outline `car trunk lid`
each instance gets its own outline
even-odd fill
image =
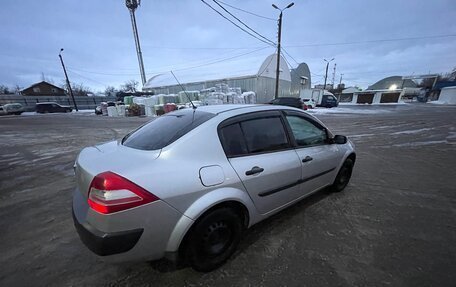
[[[90,185],[95,176],[103,172],[110,171],[122,175],[128,174],[137,167],[143,166],[145,162],[149,162],[155,160],[159,155],[161,150],[146,151],[134,149],[124,146],[118,141],[113,141],[86,148],[81,151],[75,163],[75,168],[76,182],[79,190],[85,198],[87,198]]]

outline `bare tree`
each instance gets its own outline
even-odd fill
[[[93,93],[92,89],[89,87],[83,85],[85,84],[81,83],[77,84],[79,83],[70,82],[70,83],[73,93],[74,96],[87,96],[87,94]],[[69,93],[69,89],[68,89],[66,81],[63,82],[62,87],[67,93]]]
[[[0,94],[9,94],[11,93],[8,87],[8,86],[1,84],[0,87]]]
[[[116,87],[111,86],[107,86],[104,93],[105,93],[106,96],[111,96],[109,95],[114,94],[118,91],[114,88]]]
[[[93,93],[92,89],[83,85],[82,83],[78,84],[72,84],[72,88],[74,96],[87,96],[87,94],[92,93]]]
[[[14,93],[18,95],[21,93],[22,87],[20,85],[16,84],[14,88]]]
[[[120,91],[125,92],[136,92],[139,85],[139,82],[135,80],[130,80],[126,82],[120,87]]]

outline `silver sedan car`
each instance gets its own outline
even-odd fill
[[[337,192],[344,189],[349,181],[356,158],[353,144],[344,136],[334,135],[317,119],[299,109],[282,106],[258,105],[222,105],[184,109],[166,114],[142,126],[118,141],[113,141],[83,149],[76,160],[75,169],[77,184],[73,200],[73,216],[75,225],[82,242],[96,254],[114,262],[141,260],[153,260],[165,257],[175,260],[181,258],[196,270],[206,272],[219,267],[232,255],[246,229],[326,186]]]

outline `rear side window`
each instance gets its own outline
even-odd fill
[[[122,140],[122,144],[128,147],[143,150],[153,150],[160,149],[172,143],[193,129],[215,116],[215,114],[204,112],[196,110],[186,109],[164,115],[141,127],[128,135]]]
[[[263,118],[246,121],[241,123],[241,127],[244,133],[245,138],[249,152],[250,153],[255,153],[271,151],[278,150],[285,148],[289,146],[287,138],[281,119],[278,117],[272,117],[270,118]]]
[[[247,147],[239,122],[225,127],[221,129],[220,134],[221,139],[225,153],[226,153],[227,157],[231,157],[243,155],[248,153]]]
[[[268,117],[245,120],[240,122],[223,127],[220,131],[220,135],[223,147],[227,156],[230,157],[267,152],[276,151],[290,147],[290,145],[281,118],[277,116],[278,117]]]

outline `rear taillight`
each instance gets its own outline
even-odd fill
[[[103,214],[108,214],[136,207],[158,200],[160,199],[132,182],[112,172],[105,172],[98,175],[92,180],[89,190],[88,199],[88,203],[91,208],[96,211]]]

